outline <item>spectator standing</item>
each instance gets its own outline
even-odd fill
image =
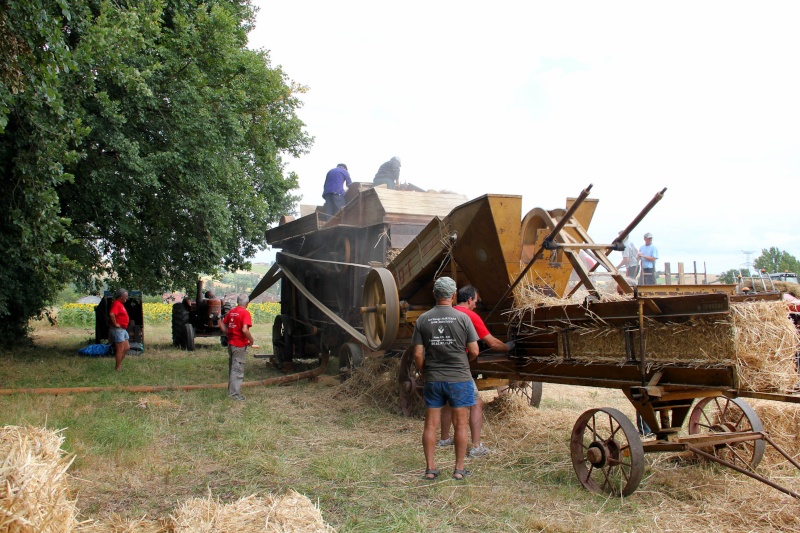
[[[458,290],[457,295],[455,309],[467,315],[472,323],[481,342],[485,343],[490,351],[504,353],[511,351],[514,347],[513,341],[505,343],[491,335],[483,320],[475,311],[480,299],[477,289],[471,285],[467,285]],[[483,420],[483,401],[473,379],[475,405],[470,408],[469,419],[469,424],[471,439],[471,445],[468,455],[472,457],[480,457],[489,454],[489,449],[481,443],[481,435]],[[450,407],[446,405],[442,408],[441,419],[441,440],[438,441],[437,446],[446,446],[453,445],[454,441],[449,435],[452,421],[452,413]]]
[[[399,178],[401,165],[401,161],[399,157],[393,157],[389,160],[381,165],[373,180],[374,185],[380,185],[384,184],[391,189],[396,189],[399,185]]]
[[[250,331],[252,324],[252,318],[247,308],[249,301],[248,296],[242,293],[237,296],[237,306],[230,310],[219,323],[222,333],[227,336],[229,356],[229,377],[228,396],[232,399],[244,402],[245,398],[241,393],[241,386],[244,376],[247,347],[254,344],[254,340]]]
[[[347,167],[344,163],[340,163],[326,174],[325,182],[322,196],[325,200],[324,211],[327,215],[332,216],[344,207],[345,203],[345,191],[344,187],[345,183],[349,187],[353,184]]]
[[[124,289],[120,288],[114,294],[114,298],[109,311],[109,321],[112,327],[110,331],[112,340],[115,346],[115,370],[120,372],[122,361],[130,348],[129,337],[127,330],[129,323],[129,316],[124,306],[128,298],[128,292]]]
[[[653,238],[653,234],[648,232],[644,236],[645,244],[640,247],[638,255],[641,261],[642,271],[642,283],[645,285],[656,285],[655,268],[655,263],[659,258],[657,248],[652,244]]]
[[[617,269],[625,266],[625,276],[635,284],[639,274],[639,252],[636,247],[630,239],[628,237],[622,242],[625,247],[622,253],[623,255],[621,262],[617,265]]]
[[[440,424],[442,408],[448,403],[451,407],[454,426],[455,462],[453,478],[461,481],[471,474],[465,468],[464,464],[468,441],[467,434],[469,409],[474,403],[474,386],[468,362],[478,356],[477,334],[469,318],[452,307],[452,301],[456,291],[455,281],[448,277],[440,277],[434,284],[433,291],[437,306],[419,316],[412,337],[413,352],[417,368],[422,372],[425,380],[423,395],[426,407],[425,422],[422,441],[426,464],[425,479],[434,480],[440,472],[435,463],[436,433]]]

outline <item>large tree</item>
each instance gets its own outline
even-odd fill
[[[753,265],[758,269],[764,269],[767,273],[790,272],[797,273],[800,268],[800,262],[792,255],[785,251],[780,250],[776,247],[771,247],[768,249],[762,249],[761,255],[756,258]]]
[[[0,333],[6,338],[20,334],[29,318],[43,309],[66,279],[108,279],[112,283],[151,292],[191,286],[198,274],[247,267],[246,259],[265,245],[264,230],[295,203],[296,175],[285,172],[283,157],[301,155],[312,143],[296,113],[304,87],[293,84],[279,68],[271,67],[267,53],[245,48],[255,14],[248,0],[183,1],[179,0],[79,1],[70,3],[46,0],[17,0],[16,5],[29,6],[27,18],[8,10],[0,22],[22,44],[29,43],[32,64],[44,64],[35,52],[58,50],[60,55],[42,70],[47,74],[29,83],[8,84],[23,71],[3,59],[3,89],[0,98],[0,168],[11,193],[3,198],[1,243],[5,250],[20,250],[19,260],[0,259],[4,281],[0,288]],[[43,29],[25,20],[49,21]],[[37,43],[28,38],[30,34],[43,36]]]

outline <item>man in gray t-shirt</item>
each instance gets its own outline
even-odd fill
[[[468,362],[478,356],[478,336],[468,316],[452,308],[452,299],[456,292],[456,284],[450,277],[443,277],[436,280],[433,291],[437,306],[418,317],[412,339],[413,349],[416,366],[423,374],[425,380],[424,395],[426,406],[425,426],[423,433],[423,447],[426,460],[426,479],[434,479],[440,474],[435,465],[436,436],[442,409],[447,403],[452,407],[456,466],[452,476],[459,481],[470,474],[464,467],[468,438],[469,407],[475,404],[472,377]]]

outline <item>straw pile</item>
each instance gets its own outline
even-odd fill
[[[261,498],[252,495],[229,504],[222,504],[210,497],[203,499],[196,498],[185,501],[171,518],[172,531],[176,533],[190,533],[220,531],[227,531],[241,533],[259,532],[280,533],[299,533],[336,532],[322,518],[320,510],[306,497],[290,489],[283,497],[268,496]]]
[[[0,531],[12,533],[43,532],[61,532],[70,531],[76,526],[76,513],[75,502],[69,499],[66,472],[72,462],[61,449],[64,438],[61,432],[29,427],[5,426],[0,432],[0,513]]]
[[[693,317],[685,322],[663,323],[648,319],[646,323],[646,361],[671,362],[699,366],[731,366],[735,367],[739,389],[762,392],[785,392],[795,387],[798,381],[795,358],[800,342],[797,330],[788,316],[786,304],[781,301],[761,301],[731,304],[730,313],[721,317]],[[624,334],[620,328],[595,324],[576,327],[570,337],[570,349],[574,359],[585,362],[623,362],[625,352]],[[517,293],[515,313],[523,313],[533,307],[574,305],[575,301],[545,297],[530,291]],[[639,347],[638,333],[634,333],[634,345]]]
[[[350,377],[339,387],[335,389],[334,396],[342,401],[351,402],[353,406],[362,405],[368,403],[380,408],[396,413],[400,412],[398,401],[398,374],[401,361],[397,358],[386,359],[378,357],[366,357],[363,365],[355,369]]]

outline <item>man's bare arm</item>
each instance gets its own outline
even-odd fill
[[[471,342],[467,344],[467,351],[468,359],[471,361],[477,357],[479,352],[478,342]]]
[[[415,363],[418,371],[422,371],[424,364],[424,349],[423,345],[414,345],[413,352]]]

